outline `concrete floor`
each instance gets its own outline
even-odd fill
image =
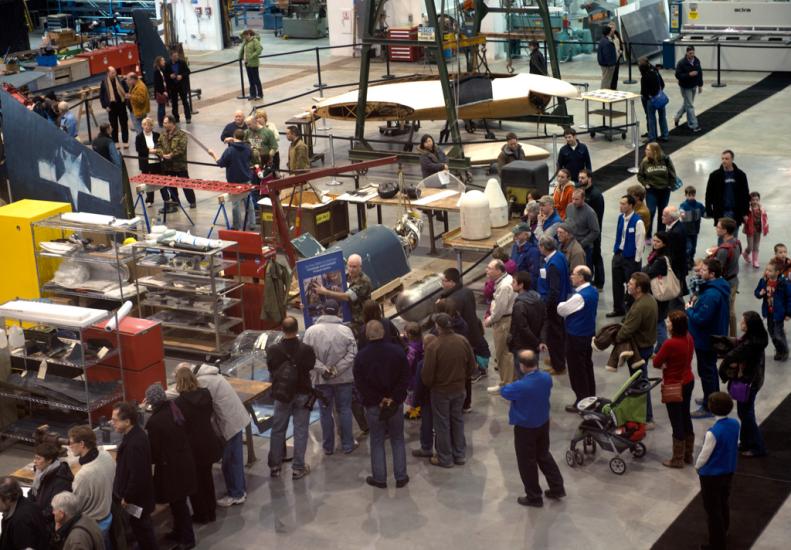
[[[270,479],[265,461],[268,439],[255,438],[260,461],[247,469],[248,499],[245,505],[219,511],[217,523],[197,529],[199,548],[243,549],[281,545],[294,549],[439,547],[568,549],[583,543],[589,548],[649,548],[699,490],[694,469],[670,470],[660,465],[671,449],[670,426],[662,406],[656,407],[657,428],[646,437],[647,456],[641,460],[626,458],[628,469],[624,477],[611,474],[606,454],[580,468],[569,469],[562,458],[579,418],[562,410],[573,398],[567,378],[556,377],[552,400],[552,451],[564,475],[568,497],[561,502],[547,501],[543,509],[526,509],[515,503],[522,493],[504,399],[487,396],[485,379],[474,386],[473,412],[465,416],[468,451],[467,465],[444,471],[408,455],[410,483],[405,489],[374,490],[363,482],[371,470],[366,437],[352,455],[323,456],[318,423],[311,426],[307,460],[313,471],[304,480]],[[769,261],[773,243],[791,241],[791,228],[784,223],[788,195],[778,182],[791,176],[791,159],[777,144],[784,142],[776,114],[788,111],[791,91],[787,89],[743,113],[672,155],[683,183],[696,185],[702,202],[708,173],[717,167],[722,149],[734,148],[738,166],[747,172],[752,190],[760,191],[769,214],[771,232],[762,245],[761,262]],[[189,130],[210,147],[220,150],[219,133],[236,108],[250,109],[251,103],[238,100],[238,69],[232,65],[193,76],[193,87],[201,87],[203,95]],[[312,90],[312,95],[268,108],[270,118],[283,130],[283,120],[310,107],[316,79],[314,52],[267,59],[261,69],[267,103]],[[767,352],[767,380],[756,405],[760,423],[789,392],[784,366],[773,362],[771,345]],[[725,88],[706,87],[697,100],[698,113],[763,78],[763,73],[724,73]],[[330,57],[322,52],[322,79],[331,85],[358,81],[358,60]],[[786,548],[791,508],[786,502],[754,548]],[[630,151],[627,142],[581,137],[590,148],[595,169]],[[606,192],[603,251],[612,250],[618,197],[637,180],[633,177]],[[562,67],[564,79],[598,86],[599,71],[592,56],[582,56]],[[738,311],[760,308],[751,293],[759,278],[759,270],[742,267]],[[624,374],[604,372],[605,354],[594,354],[599,393],[608,396],[624,381]],[[324,41],[281,40],[263,33],[264,51],[273,53],[323,45]],[[216,199],[201,192],[196,231],[204,235],[216,207]],[[31,449],[19,446],[0,454],[0,463],[7,471],[29,459]],[[190,56],[193,70],[235,58],[235,51]],[[410,263],[414,267],[432,267],[435,259],[426,255],[427,233]],[[392,64],[391,71],[398,75],[435,69],[424,65]],[[715,243],[713,227],[706,221],[700,234],[699,251]],[[524,136],[541,130],[534,125],[513,123],[497,132],[500,137],[511,128]],[[222,171],[208,167],[189,168],[193,177],[221,179]],[[352,135],[353,123],[329,121],[334,135]],[[665,74],[672,109],[680,104],[680,96],[669,73]],[[407,423],[408,447],[417,447],[418,423]],[[610,310],[611,294],[609,284],[601,295],[600,316]],[[195,143],[190,144],[190,160],[210,161]],[[582,102],[568,103],[579,125],[584,121]],[[335,141],[337,163],[346,162],[344,142]],[[371,170],[370,179],[392,178],[392,171]],[[551,149],[553,139],[543,137],[531,143]],[[428,123],[422,129],[436,136],[442,125]],[[694,421],[701,436],[712,421]],[[374,123],[367,127],[368,137],[379,137]],[[219,470],[215,469],[219,492],[224,487]],[[384,74],[384,66],[374,66],[371,75]],[[452,260],[452,251],[440,250],[441,258]],[[393,223],[395,210],[386,213],[385,223]],[[683,201],[682,193],[673,193],[672,204]],[[481,185],[487,180],[478,172],[474,183]],[[130,174],[135,174],[136,162],[129,161]],[[689,541],[688,548],[696,548],[700,541]],[[620,88],[639,91],[637,84]],[[178,226],[179,215],[168,220]],[[502,59],[492,69],[502,69]],[[288,142],[280,138],[284,152]]]

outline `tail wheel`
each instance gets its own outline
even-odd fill
[[[573,468],[575,465],[575,459],[574,457],[575,451],[570,450],[566,450],[565,458],[567,465]]]
[[[634,457],[637,458],[641,458],[645,455],[647,451],[645,446],[642,442],[638,442],[631,451]]]
[[[623,475],[626,470],[626,463],[619,457],[614,457],[609,461],[609,466],[612,472],[617,475]]]

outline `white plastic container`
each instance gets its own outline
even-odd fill
[[[509,205],[503,193],[499,181],[495,178],[490,178],[487,183],[484,193],[489,201],[490,211],[490,222],[492,227],[502,227],[507,225],[509,221]]]
[[[460,204],[461,235],[463,239],[471,240],[480,240],[485,239],[491,236],[491,220],[489,200],[483,192],[476,190],[466,191],[461,199]]]

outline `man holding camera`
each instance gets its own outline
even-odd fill
[[[281,341],[266,348],[266,356],[272,384],[272,396],[274,400],[274,410],[268,462],[271,477],[280,477],[285,447],[285,438],[290,418],[293,418],[294,448],[292,479],[300,479],[310,473],[310,469],[304,460],[308,438],[310,410],[307,406],[314,393],[310,376],[316,362],[316,356],[312,347],[299,341],[298,333],[298,322],[293,316],[286,316],[282,323],[283,336]]]
[[[348,454],[354,451],[358,445],[353,436],[352,398],[354,381],[353,370],[354,359],[357,353],[357,345],[352,329],[345,325],[339,316],[339,303],[329,298],[323,305],[323,312],[305,332],[303,343],[313,347],[316,357],[316,363],[313,377],[316,390],[325,398],[320,407],[320,416],[323,447],[325,455],[333,455],[335,448],[335,425],[332,408],[333,402],[339,418],[341,443],[344,453]]]

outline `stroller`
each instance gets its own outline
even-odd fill
[[[567,464],[571,467],[584,465],[584,454],[595,454],[597,447],[617,454],[608,462],[612,472],[618,475],[625,474],[626,464],[620,455],[628,450],[636,458],[644,457],[647,448],[641,441],[645,436],[647,394],[661,382],[661,378],[641,379],[641,371],[636,371],[618,390],[612,400],[600,397],[592,396],[580,400],[577,406],[578,412],[583,419],[570,443],[570,447],[565,456]],[[582,453],[577,447],[578,442],[582,442]]]

